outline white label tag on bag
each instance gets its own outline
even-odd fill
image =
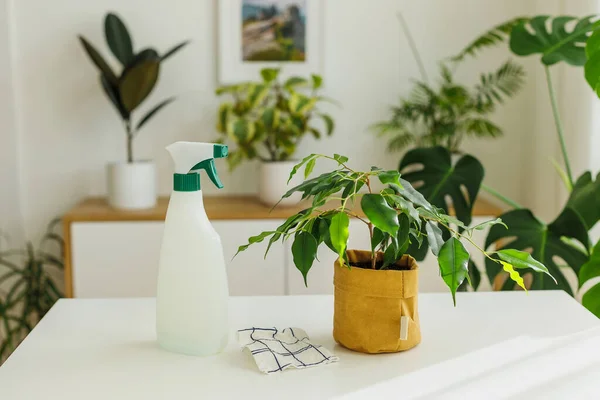
[[[402,316],[400,322],[400,340],[406,340],[409,338],[408,337],[409,317],[405,316]]]

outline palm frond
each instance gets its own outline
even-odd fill
[[[475,88],[475,95],[477,107],[488,108],[492,108],[497,103],[502,103],[505,97],[511,97],[518,93],[525,83],[525,71],[522,66],[510,60],[502,65],[499,69],[494,72],[486,74],[482,74],[480,78],[480,82]]]
[[[461,130],[465,132],[467,135],[474,136],[480,138],[495,138],[503,135],[503,132],[501,128],[489,120],[484,118],[469,118],[462,123]]]
[[[453,83],[453,74],[451,70],[446,64],[442,63],[440,63],[440,71],[443,82],[444,83],[449,84]]]
[[[412,133],[408,132],[397,134],[397,135],[388,142],[388,152],[394,152],[401,151],[405,149],[409,146],[417,141],[417,137]]]
[[[530,18],[524,17],[518,17],[496,26],[487,32],[480,36],[470,43],[457,55],[451,58],[452,61],[457,62],[463,61],[468,56],[474,56],[483,49],[496,46],[507,40],[511,33],[513,28],[517,25],[530,20]]]

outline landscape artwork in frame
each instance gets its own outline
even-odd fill
[[[219,84],[228,84],[260,79],[259,71],[266,67],[282,69],[282,78],[293,75],[307,76],[313,73],[322,74],[321,61],[321,52],[323,43],[321,14],[322,1],[318,0],[219,0]]]
[[[242,0],[242,41],[241,51],[243,60],[247,62],[269,62],[273,61],[304,62],[306,58],[306,0]]]

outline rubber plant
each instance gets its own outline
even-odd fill
[[[299,143],[308,134],[319,140],[324,133],[329,136],[333,133],[335,125],[331,116],[318,110],[319,102],[331,101],[318,94],[322,84],[322,77],[313,74],[309,79],[301,77],[291,77],[283,82],[279,79],[280,69],[265,68],[261,72],[262,81],[250,82],[219,87],[216,91],[216,95],[229,95],[232,100],[222,103],[218,111],[217,130],[221,135],[218,142],[234,142],[237,148],[229,154],[228,161],[231,168],[237,167],[243,160],[260,159],[264,161],[286,161],[293,156]],[[314,120],[322,120],[321,128],[314,124]]]
[[[441,64],[439,86],[432,85],[419,52],[407,23],[401,14],[397,15],[421,75],[409,97],[400,101],[400,105],[392,108],[392,116],[390,120],[374,124],[373,128],[380,136],[391,137],[388,143],[388,151],[400,151],[416,146],[405,154],[399,164],[399,172],[406,172],[403,176],[432,204],[447,213],[453,208],[458,220],[468,227],[471,223],[474,205],[480,191],[485,172],[482,164],[476,157],[463,153],[462,146],[464,139],[481,138],[498,138],[504,131],[489,118],[505,100],[516,95],[523,86],[525,74],[521,66],[508,59],[494,72],[480,74],[478,82],[472,89],[454,81],[454,73],[465,57],[455,57]],[[406,251],[419,261],[423,260],[429,251],[427,242],[420,246],[415,243]],[[481,280],[481,275],[476,265],[472,261],[469,268],[472,286],[476,291]],[[505,24],[495,28],[494,34],[481,40],[485,43],[492,43],[511,26]],[[444,227],[440,226],[445,238],[450,236]],[[467,290],[466,282],[459,290]]]
[[[134,124],[133,114],[153,91],[158,81],[161,64],[188,44],[188,41],[180,42],[162,55],[154,48],[145,48],[135,53],[132,39],[124,22],[115,13],[109,13],[105,16],[104,25],[104,32],[107,45],[120,66],[120,73],[115,72],[109,63],[91,43],[80,34],[79,39],[86,53],[99,72],[100,83],[103,90],[122,119],[126,134],[127,163],[134,162],[133,148],[133,141],[141,129],[162,109],[175,100],[173,96],[161,101],[153,107]]]
[[[549,96],[559,144],[565,169],[555,164],[569,194],[567,202],[556,218],[549,223],[543,221],[530,211],[501,195],[497,196],[515,208],[500,217],[508,225],[508,229],[491,228],[486,241],[488,248],[498,243],[529,252],[547,266],[549,271],[558,282],[558,287],[572,295],[593,278],[600,276],[600,244],[592,245],[588,233],[600,219],[600,178],[593,179],[591,172],[584,172],[578,179],[574,179],[565,142],[565,136],[550,68],[562,62],[575,67],[585,66],[586,79],[596,92],[600,81],[600,23],[593,17],[578,18],[567,16],[550,17],[543,15],[530,18],[519,18],[507,23],[501,35],[496,35],[494,30],[483,35],[466,48],[458,57],[463,57],[508,40],[511,51],[516,55],[524,57],[534,55],[539,57],[546,76]],[[597,282],[582,296],[582,304],[596,315],[600,317],[600,286]],[[530,273],[530,289],[556,289],[556,285],[541,274]],[[491,282],[501,277],[501,271],[492,260],[486,260],[486,270]],[[572,288],[563,272],[564,268],[571,269],[578,278],[578,287]],[[501,290],[510,290],[515,287],[507,279],[501,286]],[[494,41],[484,39],[494,37]]]
[[[31,243],[27,243],[24,249],[0,250],[0,286],[7,286],[6,291],[0,290],[0,364],[4,361],[49,310],[62,295],[53,277],[53,272],[63,273],[64,245],[63,239],[55,232],[59,219],[50,224],[37,250]]]
[[[511,278],[519,285],[524,286],[517,269],[533,270],[550,275],[546,267],[525,252],[511,249],[486,251],[478,247],[471,239],[472,232],[491,226],[505,227],[501,219],[496,219],[469,228],[428,201],[394,170],[390,171],[374,167],[367,171],[358,171],[348,167],[348,158],[337,154],[331,157],[312,153],[291,170],[290,179],[304,167],[304,182],[288,191],[283,199],[299,191],[303,198],[311,201],[309,207],[293,215],[274,231],[267,231],[250,238],[247,244],[239,247],[238,253],[244,251],[251,245],[268,240],[265,257],[273,243],[293,237],[292,250],[294,264],[307,282],[307,276],[317,256],[317,250],[323,244],[337,255],[340,263],[349,267],[363,267],[348,263],[346,253],[349,236],[349,218],[355,218],[364,223],[370,234],[371,248],[370,269],[386,270],[395,264],[405,253],[411,243],[421,244],[426,240],[432,252],[438,259],[441,277],[450,289],[454,303],[456,291],[465,280],[469,280],[469,253],[461,241],[470,242],[490,260],[509,273]],[[336,168],[316,177],[308,179],[318,160],[331,160]],[[450,235],[445,239],[439,226],[443,226]],[[376,183],[386,185],[382,190],[373,190]],[[383,253],[383,261],[377,262],[377,252]],[[359,192],[364,188],[368,191],[364,194]]]

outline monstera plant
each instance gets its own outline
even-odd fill
[[[512,54],[524,57],[533,55],[539,57],[547,79],[548,92],[560,147],[565,168],[557,167],[569,196],[567,203],[555,219],[549,223],[544,222],[531,211],[520,207],[501,216],[509,229],[492,227],[486,240],[486,248],[499,244],[501,248],[507,246],[530,252],[533,257],[545,264],[558,283],[558,287],[572,295],[586,283],[593,286],[584,293],[582,299],[583,305],[600,317],[600,286],[597,280],[590,281],[600,276],[600,243],[593,246],[588,233],[600,219],[600,178],[594,180],[590,172],[583,173],[578,179],[574,179],[565,142],[565,135],[552,79],[551,67],[563,63],[577,67],[585,66],[586,79],[597,93],[600,80],[600,24],[593,17],[577,18],[565,16],[553,18],[545,15],[529,18],[519,18],[504,24],[500,31],[496,28],[480,37],[467,47],[458,57],[462,58],[508,40]],[[492,260],[486,260],[486,271],[490,280],[500,283],[502,290],[510,290],[515,287],[507,280],[502,283],[501,269],[496,268]],[[527,279],[532,289],[555,289],[556,285],[540,274],[532,272]],[[571,269],[578,278],[578,285],[573,289],[564,273],[565,269]]]
[[[154,164],[149,162],[134,163],[133,142],[139,132],[158,112],[173,101],[175,97],[170,97],[157,103],[134,123],[133,115],[150,95],[157,84],[162,63],[187,45],[188,41],[181,42],[161,55],[155,48],[146,48],[139,51],[134,51],[133,41],[123,21],[115,13],[107,13],[104,22],[105,41],[119,65],[120,73],[115,72],[110,64],[90,42],[80,35],[79,39],[83,48],[98,71],[101,87],[122,120],[126,135],[126,153],[127,165],[113,164],[108,166],[109,199],[112,205],[121,208],[148,208],[156,203],[156,181]],[[129,184],[133,180],[137,185]]]

